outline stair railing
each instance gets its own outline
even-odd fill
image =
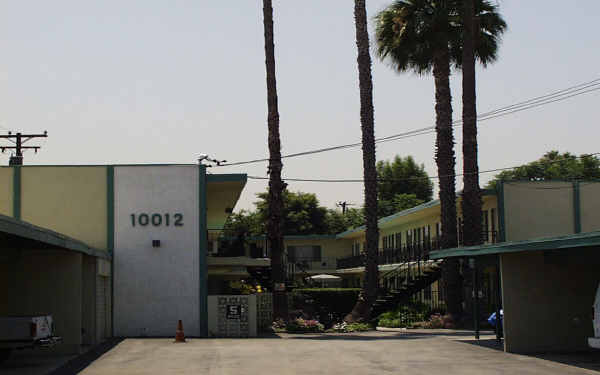
[[[439,248],[439,243],[437,239],[432,239],[428,237],[426,240],[418,243],[409,243],[399,248],[392,250],[397,256],[400,261],[397,267],[381,275],[380,276],[380,289],[385,290],[387,289],[386,280],[392,277],[403,277],[403,284],[415,279],[425,268],[425,262],[429,261],[429,255],[432,250]]]

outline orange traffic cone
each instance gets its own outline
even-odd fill
[[[175,338],[175,343],[185,343],[185,336],[184,334],[182,320],[179,320],[178,323]]]

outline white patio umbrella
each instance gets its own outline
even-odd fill
[[[322,281],[329,280],[336,280],[341,279],[341,277],[333,275],[325,274],[317,274],[319,275],[310,276],[311,279],[316,280],[324,280]]]
[[[336,281],[341,279],[342,278],[334,275],[324,274],[319,274],[309,277],[313,280],[320,281],[320,283],[321,287],[325,287],[327,283],[327,282],[331,282]]]

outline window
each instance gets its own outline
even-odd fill
[[[402,246],[402,236],[401,232],[395,234],[396,238],[395,240],[396,246],[394,246],[398,249],[400,249]]]
[[[321,246],[300,245],[302,246],[288,246],[288,260],[293,263],[305,261],[311,262],[314,261],[321,261]]]
[[[490,210],[491,222],[492,241],[492,242],[496,242],[496,238],[497,238],[495,231],[496,233],[496,210],[493,208]]]
[[[488,210],[484,210],[486,211],[483,211],[483,225],[482,223],[483,229],[483,237],[485,242],[488,242],[489,240],[489,214]]]
[[[357,243],[354,243],[353,251],[353,255],[355,256],[359,256],[361,251],[361,246],[360,242],[355,242]]]

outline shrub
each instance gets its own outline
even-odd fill
[[[418,303],[412,303],[410,304],[401,306],[396,310],[383,313],[378,317],[379,321],[378,325],[382,327],[397,328],[401,328],[412,327],[417,322],[425,321],[429,311],[429,307],[426,305]]]
[[[334,324],[332,328],[327,332],[347,333],[356,332],[360,332],[372,330],[372,328],[369,324],[365,323],[349,323],[344,322],[340,323]]]
[[[297,318],[289,322],[288,323],[285,328],[288,333],[316,333],[325,331],[323,325],[316,320],[306,320],[301,318]]]
[[[292,293],[292,307],[290,308],[301,310],[307,315],[315,317],[321,322],[328,326],[337,321],[341,321],[345,315],[351,311],[357,301],[361,288],[305,288],[303,289],[295,289]]]
[[[278,319],[272,323],[272,328],[274,332],[285,332],[286,330],[286,324],[284,320],[280,319]]]
[[[424,328],[435,329],[444,328],[444,322],[442,316],[438,314],[435,314],[431,315],[430,320],[425,324]]]

